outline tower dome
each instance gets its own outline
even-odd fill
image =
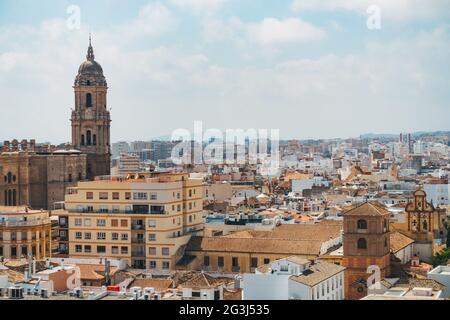
[[[86,56],[86,60],[80,66],[75,81],[75,86],[107,86],[106,80],[103,74],[103,70],[100,64],[95,61],[95,57],[93,48],[91,42],[91,36],[89,36],[89,44],[88,51]]]

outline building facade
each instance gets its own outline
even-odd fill
[[[113,259],[123,259],[131,268],[161,270],[169,270],[173,268],[177,260],[183,255],[184,247],[193,235],[201,235],[203,230],[203,188],[201,179],[190,179],[188,174],[166,174],[148,173],[131,175],[126,178],[110,177],[90,182],[80,182],[76,188],[69,189],[65,199],[65,209],[53,212],[59,216],[60,226],[60,252],[72,258],[84,258],[105,257]]]
[[[348,211],[344,214],[343,254],[342,265],[346,267],[345,276],[345,298],[351,300],[357,300],[367,295],[368,289],[367,281],[374,271],[378,270],[380,279],[384,278],[390,274],[390,240],[389,221],[390,213],[384,208],[377,204],[367,202]]]
[[[47,257],[51,257],[52,251],[51,223],[48,211],[32,210],[27,207],[0,207],[0,257],[7,259],[15,259],[26,258],[30,254],[37,259]]]

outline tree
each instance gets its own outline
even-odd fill
[[[447,263],[450,259],[450,248],[446,248],[446,249],[438,253],[432,257],[431,258],[430,260],[434,267],[436,267],[440,265],[446,265]]]

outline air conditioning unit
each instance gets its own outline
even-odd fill
[[[41,292],[41,298],[49,298],[50,296],[50,294],[48,290],[46,289],[42,289]]]
[[[428,297],[432,296],[432,288],[426,288],[416,287],[415,289],[414,287],[412,291],[414,296],[428,296]]]
[[[161,295],[159,294],[154,294],[153,296],[153,300],[161,300]]]
[[[150,295],[154,293],[155,293],[155,288],[151,287],[147,287],[145,288],[144,289],[144,294],[150,294]]]
[[[151,300],[151,294],[145,293],[144,292],[143,299],[144,300]]]
[[[8,295],[9,299],[23,299],[23,288],[19,287],[10,287],[8,291],[9,292]]]

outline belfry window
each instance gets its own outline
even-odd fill
[[[87,80],[86,85],[88,86],[92,85],[91,84],[90,80]]]
[[[357,228],[360,229],[365,229],[363,230],[367,229],[367,221],[362,219],[361,219],[357,221]]]
[[[367,243],[366,239],[362,238],[360,238],[359,240],[358,238],[357,244],[357,248],[360,249],[367,249]]]
[[[86,107],[88,108],[92,107],[92,97],[91,93],[87,93],[86,96]]]
[[[86,134],[86,143],[89,147],[90,146],[92,142],[91,137],[91,132],[89,129]]]
[[[96,146],[97,144],[97,137],[95,133],[93,136],[93,145]]]

